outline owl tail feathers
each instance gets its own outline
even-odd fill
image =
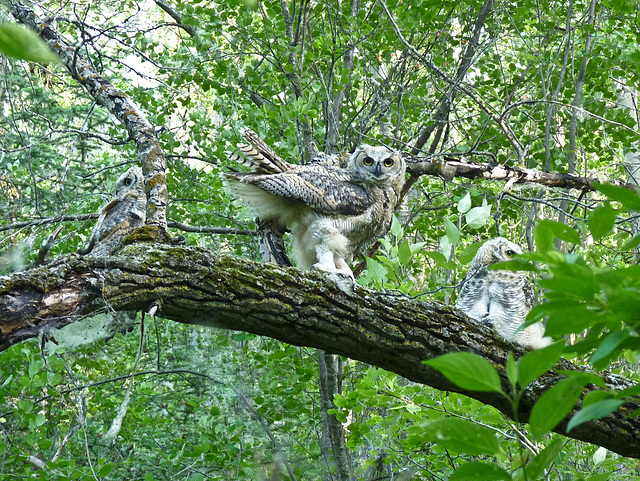
[[[276,154],[256,133],[249,129],[245,129],[241,132],[243,137],[249,144],[238,144],[238,148],[243,155],[233,152],[227,153],[229,159],[235,161],[252,169],[255,173],[268,174],[275,174],[285,172],[294,167]]]

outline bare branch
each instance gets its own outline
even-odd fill
[[[13,230],[22,229],[20,228],[44,225],[55,224],[62,222],[81,221],[97,219],[100,215],[97,213],[91,213],[93,214],[66,215],[44,218],[4,225],[0,226],[0,231]]]
[[[430,157],[426,160],[421,157],[414,157],[407,159],[407,172],[415,176],[424,175],[439,175],[446,178],[457,177],[463,177],[471,179],[479,179],[510,182],[514,180],[518,184],[530,183],[557,188],[569,188],[584,191],[594,191],[593,183],[611,182],[616,185],[634,190],[636,190],[637,186],[619,181],[612,181],[595,178],[582,177],[577,175],[549,172],[543,172],[538,170],[483,163],[471,163],[459,161],[444,154]]]

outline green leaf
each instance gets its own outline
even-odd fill
[[[37,373],[39,373],[42,367],[42,363],[39,361],[33,361],[29,366],[28,372],[29,378],[33,378]]]
[[[576,230],[562,223],[546,219],[537,222],[534,232],[534,237],[536,245],[538,251],[545,252],[552,250],[555,238],[575,244],[580,244],[580,235]]]
[[[574,415],[567,425],[567,433],[575,427],[585,422],[600,419],[612,413],[618,409],[624,404],[624,400],[614,399],[609,399],[591,404],[583,408]]]
[[[633,237],[623,245],[620,249],[621,250],[625,251],[634,249],[639,246],[640,246],[640,235],[637,235]]]
[[[453,248],[450,242],[448,237],[445,235],[440,238],[439,243],[440,248],[445,258],[449,258],[451,254]]]
[[[618,348],[630,335],[629,331],[625,330],[620,331],[615,331],[610,333],[603,339],[598,348],[593,354],[588,362],[598,371],[605,369],[608,365],[612,357],[614,357]]]
[[[494,431],[484,426],[459,418],[442,418],[415,425],[416,430],[423,439],[427,441],[438,445],[449,450],[467,453],[472,455],[489,454],[497,453],[499,445]]]
[[[551,272],[555,275],[552,278],[540,280],[540,285],[546,289],[560,293],[578,297],[585,300],[591,300],[600,293],[600,285],[596,276],[591,268],[584,265],[567,263],[559,266],[551,266]]]
[[[386,268],[379,262],[371,258],[367,257],[366,258],[367,269],[370,271],[373,278],[379,281],[383,281],[386,280],[386,276],[387,272]]]
[[[565,299],[559,299],[534,306],[530,312],[528,318],[539,320],[543,319],[548,316],[547,323],[545,329],[546,334],[553,337],[566,334],[577,333],[582,331],[590,327],[602,318],[599,313],[589,308],[585,303],[578,301],[568,301]]]
[[[592,457],[593,463],[597,466],[601,464],[605,461],[607,454],[608,450],[604,447],[600,447],[596,451]]]
[[[594,209],[588,219],[588,226],[594,240],[599,240],[610,232],[614,228],[616,217],[616,211],[611,206],[608,202]]]
[[[457,208],[458,212],[462,214],[468,212],[472,205],[471,198],[469,193],[467,193],[459,202]]]
[[[535,379],[541,376],[555,365],[562,354],[564,347],[564,341],[559,341],[548,346],[542,349],[531,351],[518,360],[517,364],[518,374],[518,380],[522,388],[524,388]]]
[[[460,233],[456,225],[447,218],[444,219],[445,229],[446,235],[451,245],[458,245]]]
[[[471,262],[475,256],[479,248],[484,242],[476,242],[466,247],[460,255],[458,259],[461,264],[465,265]]]
[[[410,246],[408,240],[404,240],[400,246],[398,250],[398,257],[401,265],[406,266],[410,264],[412,257],[412,251]]]
[[[496,465],[479,462],[471,462],[461,466],[449,477],[449,481],[497,481],[501,480],[508,481],[512,480],[510,473]]]
[[[627,209],[631,210],[640,211],[640,196],[636,191],[622,187],[606,183],[601,184],[597,183],[593,183],[594,188],[604,194],[610,199],[618,202]]]
[[[390,230],[391,234],[398,238],[402,237],[404,233],[401,225],[399,221],[395,215],[394,215],[392,219],[391,227]]]
[[[56,55],[52,52],[43,40],[34,32],[20,25],[9,23],[4,23],[0,25],[0,51],[9,57],[36,62],[58,62]]]
[[[590,382],[588,380],[578,376],[574,376],[561,380],[544,393],[537,401],[532,410],[529,421],[532,434],[539,439],[558,425],[572,410],[580,398],[584,387]]]
[[[485,199],[482,206],[473,208],[465,215],[465,219],[468,227],[471,229],[478,229],[484,226],[487,222],[490,216],[491,212],[491,205],[487,204]]]
[[[524,479],[530,480],[534,480],[543,474],[544,470],[548,468],[562,449],[565,443],[564,439],[560,438],[554,440],[528,463],[525,465],[524,470],[525,474]]]
[[[446,354],[430,360],[422,361],[427,365],[441,372],[445,377],[458,386],[464,389],[473,391],[494,392],[502,392],[502,388],[499,375],[495,368],[483,358],[476,354],[465,352],[455,352]]]
[[[109,464],[102,465],[99,471],[100,476],[103,477],[107,476],[108,475],[112,472],[113,468],[113,465],[109,463]]]
[[[422,250],[427,243],[425,242],[419,242],[417,243],[409,244],[410,250],[412,254],[413,255]]]
[[[423,255],[432,259],[438,264],[439,264],[443,265],[448,263],[448,261],[444,254],[440,252],[427,252]]]

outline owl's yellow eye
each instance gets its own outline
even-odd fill
[[[128,177],[126,178],[125,178],[123,182],[125,186],[127,186],[131,185],[132,181],[133,180],[129,177]]]
[[[366,166],[370,166],[372,165],[374,161],[372,157],[366,156],[363,160],[363,164]]]
[[[394,164],[394,160],[392,158],[388,158],[384,160],[384,166],[387,167],[392,167]]]
[[[515,252],[513,250],[509,249],[506,252],[507,257],[513,257],[511,256],[515,255]]]

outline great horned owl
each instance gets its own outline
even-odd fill
[[[470,317],[491,326],[504,338],[522,345],[538,349],[550,345],[551,339],[543,336],[544,329],[540,322],[519,330],[534,303],[534,293],[531,283],[523,271],[487,270],[488,266],[494,263],[509,260],[513,255],[522,253],[521,248],[505,238],[497,237],[486,242],[481,246],[471,263],[467,275],[464,280],[457,302],[457,307]]]
[[[353,279],[353,274],[349,266],[356,251],[388,230],[405,178],[405,164],[401,156],[385,147],[362,145],[349,156],[345,168],[320,161],[304,165],[293,165],[281,158],[252,131],[246,128],[241,135],[251,144],[239,147],[246,158],[231,153],[230,158],[251,167],[252,172],[225,173],[226,177],[234,181],[229,187],[264,219],[277,222],[290,228],[293,242],[293,258],[298,267],[306,269],[311,268],[344,275]]]
[[[102,209],[98,221],[91,234],[88,245],[77,252],[81,254],[90,254],[95,257],[109,255],[119,248],[123,239],[134,229],[143,225],[146,218],[146,199],[143,174],[140,167],[132,167],[116,180],[116,197]]]

